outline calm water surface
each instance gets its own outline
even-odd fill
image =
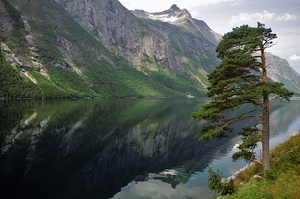
[[[105,199],[110,198],[119,199],[138,198],[165,199],[174,198],[185,199],[208,198],[214,195],[207,186],[207,166],[221,170],[226,177],[247,165],[242,160],[233,164],[231,157],[239,140],[238,136],[234,133],[227,138],[200,143],[197,141],[200,136],[199,130],[204,123],[192,120],[190,115],[208,101],[197,99],[190,100],[180,99],[121,99],[115,100],[38,101],[16,101],[6,102],[0,101],[0,141],[1,145],[0,164],[0,198],[90,198]],[[300,106],[299,101],[291,101],[287,103],[273,102],[271,108],[271,147],[276,145],[299,131],[300,127]],[[248,121],[235,127],[237,129],[252,121]]]

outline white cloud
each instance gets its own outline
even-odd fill
[[[232,5],[235,6],[239,6],[243,4],[245,0],[237,0],[233,2]]]
[[[287,21],[296,20],[298,17],[295,15],[294,15],[287,13],[283,14],[285,15],[279,16],[276,18],[276,21]]]
[[[251,13],[253,14],[245,13],[241,13],[237,16],[232,16],[229,23],[232,24],[236,24],[240,22],[258,22],[256,21],[262,22],[270,20],[276,17],[276,14],[273,12],[269,12],[265,10],[264,9],[263,13]]]
[[[210,1],[206,0],[192,0],[188,1],[185,1],[187,5],[194,6],[204,6],[217,4],[224,3],[230,3],[235,6],[237,5],[241,5],[244,1],[245,0],[208,0]]]
[[[300,61],[300,56],[294,54],[288,58],[291,60],[294,61]]]
[[[263,13],[251,13],[253,14],[245,13],[240,13],[240,14],[236,16],[232,16],[229,22],[231,24],[236,24],[240,22],[254,22],[258,21],[263,22],[275,19],[277,21],[284,21],[284,22],[288,21],[297,20],[298,18],[298,16],[293,14],[285,13],[284,15],[278,16],[273,12],[271,12],[264,10]]]
[[[200,18],[201,15],[202,14],[197,11],[191,11],[190,14],[191,14],[193,18]]]

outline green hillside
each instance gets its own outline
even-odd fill
[[[96,39],[76,22],[73,19],[62,7],[54,1],[32,1],[28,2],[14,1],[18,6],[18,11],[6,0],[1,0],[2,5],[4,5],[6,18],[1,23],[1,42],[7,45],[11,52],[2,53],[1,58],[1,80],[0,97],[9,98],[20,98],[29,97],[33,98],[84,97],[183,97],[187,95],[199,96],[203,95],[204,91],[203,87],[194,79],[184,75],[180,75],[170,72],[160,71],[155,73],[136,70],[130,63],[112,53],[108,50]],[[4,56],[14,54],[18,61],[5,61]],[[32,82],[23,74],[28,73],[37,83]],[[9,22],[13,28],[9,31],[6,29]],[[41,64],[38,68],[32,62],[37,62]],[[14,78],[19,80],[14,82]]]
[[[270,158],[271,156],[271,168],[264,176],[255,178],[254,175],[259,176],[262,172],[260,166],[256,164],[248,168],[244,171],[238,174],[237,178],[235,180],[236,191],[233,195],[223,196],[217,198],[224,199],[237,199],[235,198],[243,199],[272,198],[284,198],[295,199],[299,198],[300,192],[299,185],[300,187],[300,159],[299,155],[300,151],[299,145],[300,141],[300,133],[292,137],[287,141],[281,144],[271,151]]]

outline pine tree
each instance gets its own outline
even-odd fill
[[[206,120],[211,123],[202,129],[203,134],[200,140],[202,141],[218,137],[225,136],[227,132],[232,130],[231,125],[242,120],[253,118],[258,122],[253,125],[246,127],[239,133],[243,135],[242,142],[239,146],[240,151],[233,155],[234,160],[242,158],[250,161],[254,161],[263,165],[263,171],[270,169],[269,158],[269,97],[271,96],[277,99],[284,99],[288,100],[293,94],[284,88],[282,83],[268,81],[267,72],[267,67],[265,54],[266,50],[274,45],[273,40],[277,38],[270,28],[265,28],[265,25],[258,22],[257,27],[251,27],[244,25],[232,29],[232,31],[224,35],[217,48],[217,55],[222,61],[220,65],[211,73],[207,76],[210,83],[208,89],[207,96],[212,98],[211,102],[203,106],[199,112],[193,113],[193,118]],[[247,104],[251,104],[253,108],[238,115],[230,117],[227,113]],[[253,151],[259,141],[262,143],[262,162],[257,161]]]

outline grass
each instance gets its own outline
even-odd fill
[[[280,145],[270,152],[270,159],[271,169],[264,174],[262,178],[254,178],[253,176],[262,172],[261,166],[256,164],[250,167],[238,175],[234,183],[238,190],[232,195],[224,196],[218,198],[225,199],[237,198],[242,199],[262,198],[271,199],[275,198],[290,199],[300,199],[300,145],[300,133],[299,133]]]

